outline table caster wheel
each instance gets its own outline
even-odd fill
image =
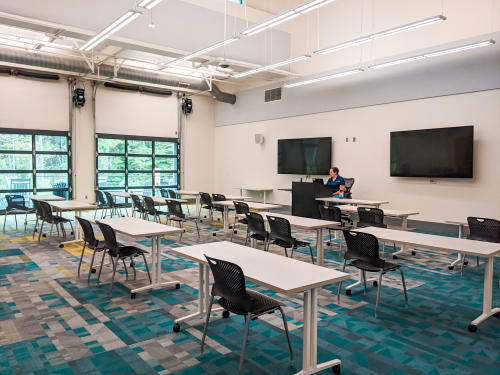
[[[500,312],[498,312],[492,315],[496,318],[500,318]]]
[[[212,233],[213,236],[217,236],[216,235],[215,231],[214,233]]]
[[[412,250],[411,253],[412,255],[416,255],[416,251]]]
[[[472,324],[471,323],[468,327],[468,330],[471,332],[476,332],[477,330],[477,326]]]
[[[340,365],[335,365],[337,366],[332,367],[332,372],[335,374],[340,374],[341,372],[341,370]]]
[[[237,230],[234,230],[233,233],[236,234],[237,234]]]
[[[72,230],[70,234],[73,235],[74,235],[74,232]]]
[[[46,233],[42,234],[42,237],[46,238],[48,236],[45,234]]]
[[[398,256],[397,255],[393,255],[393,259],[398,259]]]
[[[176,282],[175,289],[180,289],[180,285],[181,284],[177,283]]]
[[[454,268],[454,266],[448,266],[449,271],[450,270],[453,270]]]
[[[465,261],[464,264],[464,265],[468,265],[469,261]]]
[[[224,319],[225,318],[229,318],[230,314],[230,312],[226,310],[224,310],[222,315]]]
[[[64,248],[64,245],[63,244],[59,244],[59,248]]]
[[[351,291],[350,289],[346,289],[346,295],[350,296],[352,292]]]
[[[329,242],[326,243],[327,246],[331,246],[331,243]]]
[[[173,327],[173,332],[180,332],[180,326],[177,322]]]
[[[131,262],[130,265],[130,267],[134,268],[135,267],[135,263],[133,262]]]
[[[229,228],[230,229],[232,229],[234,227],[230,225]]]
[[[136,299],[136,293],[131,293],[131,299]]]
[[[97,270],[94,268],[92,268],[91,271],[91,273],[95,274]]]
[[[373,281],[373,286],[376,287],[378,286],[378,281]]]

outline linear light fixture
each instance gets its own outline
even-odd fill
[[[364,71],[364,70],[359,68],[357,69],[351,70],[338,73],[321,77],[304,81],[297,82],[284,85],[283,87],[287,88],[291,88],[305,85],[319,82],[336,78],[338,78],[355,74],[360,73]]]
[[[220,77],[225,78],[229,77],[228,73],[221,72],[214,70],[198,68],[198,69],[189,67],[179,66],[171,67],[167,66],[167,67],[162,69],[162,71],[169,72],[167,71],[173,72],[174,70],[177,71],[182,71],[186,72],[197,73],[212,76]]]
[[[59,48],[66,49],[73,49],[73,46],[56,43],[47,41],[32,39],[31,38],[19,37],[6,34],[0,34],[0,38],[13,41],[27,44],[32,45],[41,45],[49,47]]]
[[[384,68],[384,67],[420,60],[427,58],[435,57],[453,53],[456,53],[482,47],[494,45],[496,42],[493,40],[490,40],[481,42],[443,50],[420,55],[402,59],[395,60],[384,63],[369,66],[369,68],[374,69]]]
[[[110,36],[134,20],[142,14],[141,12],[130,10],[107,27],[89,40],[78,49],[85,51],[90,50],[102,42]]]
[[[291,10],[271,18],[267,20],[252,26],[242,31],[241,34],[251,36],[290,20],[304,14],[333,2],[334,0],[314,0]]]
[[[147,9],[151,9],[158,4],[164,0],[143,0],[136,6]]]
[[[264,71],[266,71],[274,69],[278,67],[305,60],[310,58],[312,56],[308,55],[304,55],[300,56],[283,61],[275,63],[270,65],[264,66],[258,68],[233,75],[232,74],[232,78],[240,78],[258,73]]]
[[[224,40],[211,46],[195,52],[178,59],[170,62],[167,64],[168,66],[179,65],[178,64],[192,59],[196,57],[229,44],[239,39],[239,37],[233,37]]]
[[[368,35],[346,42],[342,43],[313,52],[321,55],[326,54],[346,48],[358,45],[369,42],[370,40],[379,39],[387,36],[421,27],[430,25],[444,21],[446,17],[442,15],[440,15],[433,17],[429,18],[405,25],[383,31],[373,34]]]

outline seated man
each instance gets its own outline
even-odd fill
[[[342,198],[345,190],[346,190],[345,183],[345,181],[343,177],[339,176],[339,169],[336,167],[332,167],[329,172],[330,177],[327,182],[326,185],[332,188],[332,196],[338,198],[338,197]]]

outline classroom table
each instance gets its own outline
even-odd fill
[[[195,191],[180,190],[176,190],[175,193],[182,196],[182,195],[187,196],[194,196],[196,200],[196,216],[200,216],[201,207],[200,198],[200,193]]]
[[[136,298],[136,293],[148,290],[152,290],[174,285],[177,289],[181,286],[179,281],[161,282],[161,237],[170,234],[179,234],[184,232],[184,229],[141,219],[133,217],[118,217],[120,218],[100,219],[94,221],[104,223],[110,226],[118,233],[124,234],[131,237],[136,238],[146,237],[152,240],[151,256],[152,260],[151,263],[152,283],[148,285],[131,290],[131,298]]]
[[[97,205],[74,200],[63,200],[61,201],[49,201],[47,202],[58,215],[61,216],[63,212],[74,211],[75,215],[76,216],[82,217],[82,211],[91,210],[97,209]],[[64,245],[68,243],[81,242],[83,239],[82,235],[83,233],[79,224],[75,219],[74,232],[75,239],[70,241],[65,241],[60,243],[59,247],[64,247]]]
[[[414,247],[421,248],[449,253],[456,253],[486,258],[486,262],[484,274],[483,305],[482,314],[472,321],[468,328],[470,332],[475,332],[479,324],[491,316],[500,317],[500,308],[492,308],[492,292],[493,276],[494,256],[500,255],[500,244],[496,243],[472,240],[412,232],[381,228],[371,227],[355,229],[359,232],[369,233],[375,236],[380,240],[385,241],[389,241]]]
[[[62,201],[67,200],[63,197],[62,197],[55,195],[50,194],[44,195],[45,194],[40,194],[38,195],[30,195],[28,198],[32,200],[43,201],[49,202],[52,201]]]
[[[250,187],[243,187],[237,188],[235,189],[239,189],[241,197],[243,194],[243,190],[248,191],[261,192],[263,195],[263,203],[267,203],[266,194],[268,192],[272,192],[274,189],[270,187],[259,187],[254,186]]]
[[[302,370],[296,374],[311,374],[334,367],[336,371],[340,370],[340,359],[335,359],[322,363],[317,362],[318,291],[322,286],[342,281],[350,278],[349,274],[259,250],[225,241],[175,248],[171,249],[172,253],[198,263],[199,267],[199,301],[198,312],[175,320],[174,332],[178,332],[180,328],[179,323],[198,317],[204,317],[208,308],[210,298],[209,283],[210,279],[209,266],[205,255],[237,264],[241,267],[246,279],[258,285],[287,296],[303,293],[303,334],[302,357]]]
[[[463,238],[464,230],[467,225],[468,227],[468,225],[467,221],[459,220],[446,220],[445,223],[454,225],[458,226],[458,238]],[[447,267],[451,270],[453,270],[455,265],[463,261],[462,260],[463,255],[461,254],[457,254],[457,259],[456,259],[450,263],[451,264]]]
[[[224,201],[213,201],[214,206],[222,206],[224,211],[223,212],[223,230],[225,231],[229,229],[229,208],[234,208],[234,200],[228,200]],[[273,204],[266,204],[258,202],[246,202],[250,210],[256,212],[269,210],[281,208],[281,205]]]
[[[267,215],[281,217],[286,219],[290,222],[290,226],[294,228],[309,230],[316,230],[317,236],[316,246],[317,254],[317,262],[321,267],[324,263],[323,230],[325,228],[341,225],[337,222],[323,220],[304,217],[290,215],[284,214],[279,214],[271,212],[261,212],[261,214],[267,222]]]
[[[388,201],[380,200],[373,200],[357,199],[337,198],[331,197],[327,197],[329,198],[316,198],[317,201],[321,201],[331,203],[339,203],[347,205],[356,205],[373,206],[378,208],[383,204],[388,204],[389,202]]]

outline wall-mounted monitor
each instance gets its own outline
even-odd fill
[[[327,175],[331,166],[332,144],[332,137],[322,137],[320,138],[281,139],[278,140],[278,174],[323,175]]]
[[[453,178],[473,178],[473,158],[474,126],[469,126],[440,128],[406,131],[390,132],[390,176],[407,177]]]

